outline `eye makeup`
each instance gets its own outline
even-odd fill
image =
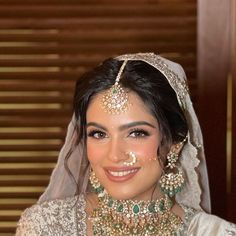
[[[87,137],[89,137],[97,139],[101,139],[107,137],[106,133],[103,131],[96,129],[92,130],[91,130],[87,132]]]
[[[140,128],[136,127],[138,128],[134,128],[129,131],[129,136],[135,138],[144,138],[150,136],[150,133],[144,129]]]

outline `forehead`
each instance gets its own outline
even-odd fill
[[[87,122],[98,122],[102,124],[111,125],[109,124],[115,125],[124,124],[128,122],[141,121],[141,120],[151,122],[155,125],[157,125],[158,124],[156,119],[151,113],[149,109],[137,94],[133,92],[128,92],[130,106],[129,106],[128,110],[122,113],[113,115],[108,113],[103,109],[101,104],[103,95],[104,95],[104,92],[96,95],[91,101],[88,108],[86,116]]]

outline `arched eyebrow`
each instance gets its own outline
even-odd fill
[[[134,122],[128,123],[120,126],[119,129],[120,131],[134,127],[139,126],[148,126],[155,129],[156,127],[152,124],[148,122],[144,121],[136,121]]]
[[[87,122],[86,128],[87,128],[91,126],[93,126],[106,131],[108,130],[102,125],[95,122],[89,122],[88,124]]]
[[[125,124],[121,125],[119,128],[120,131],[124,131],[123,130],[138,126],[148,126],[155,129],[157,128],[156,126],[148,122],[144,121],[134,121],[136,122],[132,122]],[[95,122],[89,122],[86,126],[87,128],[91,126],[93,126],[103,130],[107,131],[107,128],[102,125]]]

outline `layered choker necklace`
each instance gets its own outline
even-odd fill
[[[160,235],[165,236],[169,236],[176,235],[177,230],[183,225],[183,223],[180,217],[174,214],[171,210],[173,203],[167,195],[161,199],[155,200],[144,201],[130,200],[116,200],[114,199],[106,193],[99,197],[98,207],[94,209],[90,218],[92,222],[93,226],[93,232],[94,236],[102,236],[106,235],[115,236],[135,235],[136,236],[149,236],[153,235],[158,236]]]

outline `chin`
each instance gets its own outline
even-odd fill
[[[131,190],[127,191],[122,191],[121,189],[111,190],[108,189],[107,191],[109,195],[113,198],[117,200],[123,200],[132,199],[136,197],[137,195],[138,194],[132,193],[129,191]]]

